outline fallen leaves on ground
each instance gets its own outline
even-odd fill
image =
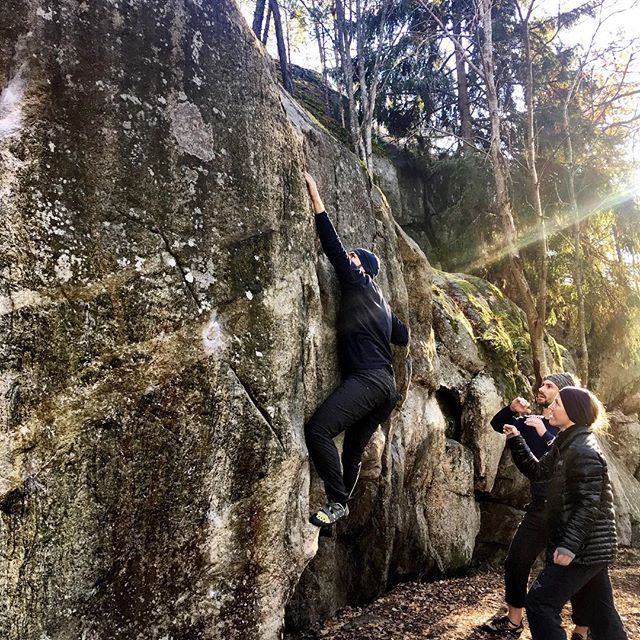
[[[333,618],[326,621],[320,628],[302,635],[286,636],[292,640],[307,638],[339,640],[424,640],[430,638],[444,640],[495,640],[496,636],[480,631],[480,626],[503,607],[503,581],[501,573],[495,571],[461,578],[454,578],[426,583],[408,583],[398,586],[368,606],[343,609]],[[640,551],[624,550],[610,571],[618,610],[622,618],[630,640],[640,640]],[[563,615],[565,629],[569,632],[572,628],[568,606]],[[532,640],[526,624],[520,640]]]

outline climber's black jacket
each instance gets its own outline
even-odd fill
[[[370,276],[361,272],[351,261],[335,230],[333,225],[326,212],[315,215],[316,227],[324,251],[335,270],[342,290],[341,301],[337,324],[338,349],[342,371],[347,374],[359,369],[374,369],[385,368],[392,372],[392,357],[390,343],[405,347],[409,340],[408,329],[391,311],[378,286]]]
[[[550,541],[548,549],[548,561],[552,562],[553,550],[560,548],[576,555],[574,562],[581,564],[590,564],[613,561],[616,550],[616,534],[612,492],[605,459],[599,449],[594,435],[584,426],[573,426],[561,432],[550,447],[549,451],[539,461],[531,452],[521,435],[507,439],[516,465],[531,480],[549,479],[548,504],[550,515]]]

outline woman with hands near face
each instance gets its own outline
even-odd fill
[[[615,557],[616,537],[613,497],[606,462],[594,436],[593,426],[605,410],[595,396],[587,390],[569,386],[562,389],[550,406],[549,423],[560,430],[546,454],[539,459],[532,454],[518,428],[506,423],[503,428],[516,465],[532,481],[549,481],[547,565],[534,582],[524,602],[533,640],[567,640],[560,623],[560,613],[565,603],[571,598],[574,616],[578,615],[590,629],[593,640],[626,640],[627,636],[614,605],[608,567]]]

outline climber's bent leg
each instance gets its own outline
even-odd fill
[[[349,492],[345,487],[338,451],[333,441],[335,437],[374,411],[387,401],[389,394],[387,378],[393,379],[386,370],[359,370],[348,376],[319,407],[305,426],[305,438],[310,456],[320,477],[324,482],[329,501],[346,504]],[[380,377],[380,371],[384,371],[386,378]]]
[[[368,443],[378,427],[388,419],[396,403],[397,397],[394,380],[390,377],[386,382],[388,390],[387,398],[375,409],[360,420],[346,429],[343,447],[342,458],[343,476],[345,488],[350,499],[352,497],[360,474],[362,456]]]

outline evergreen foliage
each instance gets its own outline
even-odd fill
[[[581,357],[580,332],[584,332],[591,365],[587,384],[596,385],[604,363],[616,358],[640,380],[640,203],[629,156],[630,140],[640,132],[639,41],[613,41],[597,47],[596,40],[564,45],[562,35],[578,25],[595,32],[615,7],[607,0],[591,0],[567,11],[543,15],[541,9],[527,16],[532,66],[534,127],[540,198],[547,229],[547,330],[575,356]],[[485,36],[475,3],[470,0],[403,0],[389,4],[382,0],[341,0],[350,34],[365,34],[365,40],[350,47],[353,69],[363,66],[366,74],[353,76],[353,94],[359,119],[364,115],[362,76],[370,89],[374,73],[378,75],[372,136],[375,151],[401,147],[411,158],[411,172],[419,173],[424,195],[424,227],[432,262],[448,269],[465,271],[488,278],[518,302],[504,262],[488,153],[491,131],[483,74],[482,46]],[[526,70],[523,14],[531,7],[531,1],[519,5],[513,0],[498,0],[492,4],[493,59],[501,122],[501,152],[507,163],[512,213],[517,230],[519,257],[534,297],[540,289],[539,217],[531,202],[527,155]],[[335,135],[350,130],[343,71],[331,44],[336,42],[335,4],[327,0],[287,0],[289,22],[308,32],[312,41],[322,32],[328,44],[324,60],[326,93],[297,90],[299,97]],[[469,104],[471,140],[466,139],[461,98],[463,91]],[[585,327],[579,327],[576,308],[579,303],[585,308]],[[433,233],[433,225],[447,225],[446,232]],[[580,292],[576,287],[577,268],[580,272]],[[382,50],[381,65],[375,62]]]

